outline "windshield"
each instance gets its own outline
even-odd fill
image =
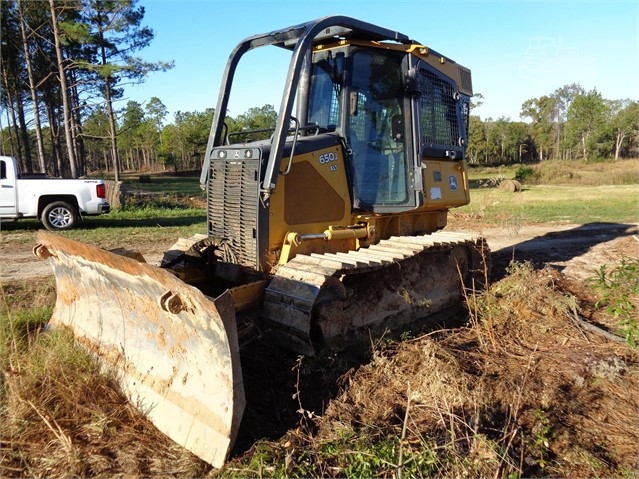
[[[329,131],[337,129],[345,135],[350,154],[347,160],[354,208],[364,211],[386,211],[390,208],[406,208],[414,198],[409,194],[408,179],[408,157],[405,143],[407,139],[404,108],[406,107],[402,77],[402,67],[403,53],[357,47],[334,52],[329,51],[316,54],[311,74],[312,78],[309,95],[308,114],[309,123],[313,123]]]

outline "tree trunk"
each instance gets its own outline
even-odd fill
[[[29,43],[26,28],[26,22],[23,8],[23,2],[18,0],[18,6],[23,48],[27,70],[30,92],[33,105],[33,112],[35,132],[37,148],[37,153],[40,172],[46,173],[46,169],[44,147],[40,118],[39,103],[38,99],[29,49]]]
[[[622,147],[623,141],[625,139],[625,135],[622,131],[618,131],[616,135],[615,148],[615,154],[614,159],[617,160],[619,159],[621,147]]]
[[[587,136],[584,132],[584,134],[582,134],[582,145],[584,161],[585,160],[587,161],[588,158],[586,145],[587,141]]]
[[[45,101],[45,105],[47,110],[47,114],[50,128],[49,130],[52,148],[52,159],[54,174],[54,176],[58,177],[62,176],[62,154],[59,136],[59,125],[53,107],[50,103]]]
[[[56,52],[59,78],[63,103],[63,109],[65,136],[71,176],[73,178],[77,178],[77,171],[74,146],[71,124],[71,109],[67,85],[66,76],[58,26],[58,22],[57,13],[55,7],[55,0],[49,0],[52,19],[54,38],[54,44]]]
[[[17,133],[17,123],[15,113],[13,97],[13,93],[10,87],[6,65],[3,65],[2,72],[3,81],[5,86],[5,94],[6,92],[8,106],[7,111],[7,118],[9,129],[9,136],[13,154],[19,158],[22,156],[22,149]]]
[[[76,155],[76,162],[79,174],[83,175],[86,174],[86,155],[82,133],[82,123],[81,118],[82,110],[80,107],[81,102],[79,97],[75,72],[70,72],[72,83],[70,90],[70,99],[73,106],[71,111],[71,115],[73,126],[74,150]]]
[[[24,109],[24,104],[20,95],[17,95],[16,99],[15,108],[17,116],[18,125],[16,125],[19,133],[19,143],[22,143],[23,153],[22,158],[23,172],[33,173],[33,168],[29,138],[28,128],[27,127]]]
[[[105,89],[104,91],[107,108],[107,116],[108,118],[112,157],[113,161],[113,168],[116,182],[120,180],[120,172],[121,168],[120,164],[120,160],[117,143],[117,129],[115,119],[115,114],[113,108],[110,87],[108,78],[105,78]],[[106,64],[106,59],[103,52],[103,64]]]

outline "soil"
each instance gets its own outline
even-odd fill
[[[24,280],[32,278],[41,278],[53,274],[51,267],[47,261],[43,261],[36,258],[32,251],[35,244],[35,235],[32,230],[3,237],[0,232],[0,257],[2,261],[0,265],[0,282],[4,282],[16,280]],[[145,259],[148,263],[158,265],[162,258],[164,252],[172,246],[177,238],[168,238],[163,242],[157,242],[140,243],[140,240],[129,245],[124,237],[118,247],[142,252]]]

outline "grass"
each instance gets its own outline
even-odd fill
[[[506,224],[554,223],[563,224],[585,224],[593,222],[634,223],[639,222],[639,160],[621,160],[617,162],[600,163],[548,161],[531,167],[550,183],[542,185],[523,183],[523,192],[508,193],[496,188],[500,178],[514,178],[521,165],[501,167],[473,167],[469,169],[471,188],[471,204],[452,211],[450,215],[481,222],[484,226],[502,226]],[[205,196],[199,186],[199,179],[192,176],[185,177],[160,175],[151,176],[150,182],[139,182],[139,175],[124,175],[124,184],[134,191],[151,194],[149,196],[137,195],[129,199],[125,208],[99,217],[86,217],[78,229],[63,233],[70,238],[110,247],[117,244],[119,238],[138,238],[140,242],[165,242],[170,239],[206,232],[206,213],[203,201]],[[36,219],[28,219],[13,223],[2,223],[2,241],[33,243],[35,231],[42,227]]]
[[[515,223],[521,224],[544,223],[586,224],[592,222],[639,223],[639,158],[613,162],[547,161],[532,165],[516,165],[493,167],[470,167],[469,180],[472,188],[470,205],[455,209],[451,214],[482,222],[486,226],[498,226]],[[519,179],[523,187],[521,192],[511,193],[497,189],[501,179]]]
[[[596,278],[593,282],[593,288],[598,295],[598,299],[595,306],[606,310],[617,322],[619,331],[631,347],[636,347],[639,342],[639,323],[637,317],[637,311],[639,295],[639,258],[622,258],[619,264],[609,271],[605,264],[600,267]]]
[[[48,316],[55,287],[51,280],[5,284],[1,304],[3,388],[0,410],[0,447],[2,476],[59,477],[132,476],[159,477],[548,477],[630,477],[639,429],[632,419],[638,400],[632,390],[639,373],[637,360],[627,351],[585,336],[569,319],[575,302],[558,289],[557,272],[536,270],[528,263],[510,265],[510,275],[487,292],[470,298],[473,326],[397,341],[385,339],[374,343],[370,361],[340,377],[340,393],[327,404],[321,416],[299,409],[300,422],[277,440],[261,440],[216,472],[162,436],[124,400],[109,375],[63,331],[47,331],[41,327]],[[606,288],[636,283],[636,263],[605,275]],[[335,356],[313,358],[305,375],[334,362]],[[299,375],[303,367],[301,358],[294,367]]]
[[[140,175],[136,176],[128,175],[123,177],[124,184],[129,188],[143,191],[173,195],[178,194],[193,197],[197,197],[202,196],[202,192],[199,181],[199,173],[197,176],[193,175],[187,176],[155,175],[148,175],[149,181],[140,182]]]
[[[205,469],[203,463],[165,437],[127,401],[115,383],[113,374],[103,369],[94,357],[73,340],[70,332],[63,329],[48,330],[43,327],[51,316],[55,293],[54,278],[5,283],[0,291],[0,362],[2,369],[0,396],[0,477],[113,477],[112,471],[124,468],[128,476],[147,477],[158,467],[164,471],[179,470],[182,477],[201,477]]]
[[[616,161],[572,161],[550,160],[530,165],[514,165],[490,167],[474,166],[469,167],[469,178],[472,186],[477,187],[495,185],[501,178],[516,179],[527,185],[537,184],[554,185],[591,186],[616,185],[639,185],[639,159],[625,159]]]
[[[145,243],[175,241],[179,236],[188,237],[197,233],[206,234],[206,212],[204,208],[177,206],[172,207],[160,206],[148,206],[140,208],[129,208],[122,210],[115,210],[106,215],[91,217],[85,217],[80,226],[74,230],[58,233],[69,238],[93,244],[98,244],[104,247],[114,247],[124,239],[129,245],[132,238],[141,243]],[[2,234],[0,243],[34,243],[36,231],[43,227],[36,219],[26,219],[13,223],[2,224]]]
[[[584,187],[580,186],[537,186],[525,186],[521,192],[513,193],[504,192],[498,188],[479,188],[471,191],[471,204],[454,210],[452,215],[462,215],[474,220],[480,221],[486,226],[497,226],[515,222],[521,224],[542,223],[585,224],[593,222],[634,223],[639,222],[639,185],[603,186]]]
[[[304,418],[278,441],[261,441],[248,452],[231,460],[215,477],[623,477],[632,477],[639,429],[636,419],[639,396],[634,387],[639,372],[637,356],[630,350],[585,334],[571,318],[576,300],[558,288],[560,277],[553,269],[535,270],[530,263],[511,264],[511,274],[486,292],[470,298],[472,327],[455,329],[396,342],[383,340],[373,344],[372,360],[343,376],[340,394],[330,402],[320,417],[314,416],[311,428]]]

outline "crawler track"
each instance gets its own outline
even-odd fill
[[[483,238],[462,233],[438,232],[429,235],[392,237],[375,245],[346,253],[299,255],[285,265],[279,266],[265,291],[262,315],[267,324],[273,325],[274,336],[289,348],[308,355],[325,343],[359,334],[393,329],[432,315],[462,301],[462,287],[481,288],[490,271],[490,252]]]

